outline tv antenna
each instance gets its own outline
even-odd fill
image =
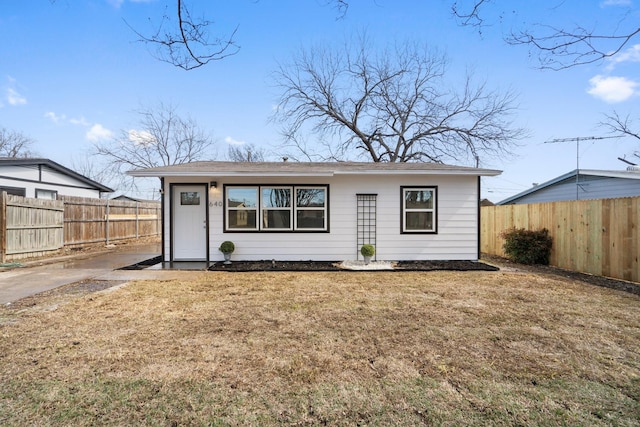
[[[617,136],[594,136],[580,137],[566,138],[554,139],[543,142],[546,143],[555,143],[572,142],[576,142],[576,200],[579,200],[579,153],[580,141],[587,141],[609,139],[617,138],[621,138],[622,134]]]

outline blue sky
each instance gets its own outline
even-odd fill
[[[556,72],[537,70],[527,48],[505,45],[502,32],[526,17],[529,22],[567,23],[575,22],[607,28],[616,22],[622,12],[630,12],[629,19],[640,21],[640,10],[632,0],[579,0],[524,2],[517,17],[493,18],[482,33],[458,26],[450,13],[451,0],[353,0],[344,18],[323,0],[236,0],[224,2],[194,1],[196,9],[211,16],[222,32],[238,27],[236,42],[242,47],[237,55],[188,72],[156,60],[127,25],[145,33],[154,30],[148,19],[157,22],[166,5],[173,9],[173,3],[156,0],[27,1],[9,0],[0,5],[0,36],[5,41],[0,56],[0,126],[21,132],[37,141],[32,149],[42,156],[70,167],[86,162],[93,142],[118,135],[121,130],[135,130],[139,120],[136,109],[169,102],[213,134],[217,147],[211,158],[225,159],[229,143],[247,143],[261,147],[278,159],[277,147],[282,143],[277,126],[269,122],[278,94],[270,79],[279,62],[286,62],[299,48],[316,44],[336,45],[356,32],[366,31],[381,46],[408,39],[424,41],[447,52],[452,84],[469,68],[491,88],[518,92],[519,109],[515,121],[529,130],[529,135],[508,159],[483,159],[481,166],[504,170],[501,176],[483,180],[483,196],[496,202],[576,168],[576,143],[544,144],[551,139],[606,135],[598,125],[605,113],[634,114],[640,128],[640,45],[630,45],[616,60]],[[640,150],[637,141],[627,138],[580,143],[579,168],[622,170],[626,166],[616,158]],[[152,197],[146,192],[136,196]],[[549,8],[559,3],[563,8]]]

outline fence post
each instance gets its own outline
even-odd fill
[[[0,191],[0,232],[2,232],[2,236],[0,236],[0,263],[4,263],[6,260],[6,252],[7,230],[6,216],[7,194],[5,191]]]
[[[109,245],[109,213],[110,215],[109,208],[109,200],[107,197],[106,202],[106,207],[105,212],[106,210],[105,221],[105,227],[106,227],[105,231],[105,235],[106,245]]]
[[[139,238],[139,201],[136,201],[136,240],[140,239]]]

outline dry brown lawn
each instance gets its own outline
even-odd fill
[[[640,296],[547,275],[517,272],[233,273],[186,273],[182,281],[138,281],[114,290],[59,300],[43,299],[29,309],[0,308],[0,425],[457,425],[640,425]]]

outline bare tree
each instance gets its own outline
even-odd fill
[[[630,137],[640,141],[640,132],[630,115],[621,116],[615,111],[611,114],[605,115],[605,121],[601,122],[600,126],[606,129],[611,133],[615,135]],[[640,151],[634,151],[633,156],[640,159]],[[621,160],[625,161],[623,156]]]
[[[174,65],[185,70],[191,70],[207,64],[236,54],[240,48],[234,39],[237,31],[237,27],[228,34],[224,35],[212,36],[210,32],[215,23],[204,17],[196,17],[190,5],[184,0],[176,0],[174,12],[170,12],[166,9],[154,33],[146,36],[130,26],[135,33],[139,36],[141,41],[156,48],[154,54],[157,59]]]
[[[360,38],[353,49],[348,43],[342,49],[330,50],[318,47],[300,52],[289,66],[281,66],[276,75],[276,81],[282,92],[275,119],[284,125],[283,133],[291,146],[307,157],[313,157],[300,138],[303,133],[314,133],[324,148],[323,159],[344,160],[355,156],[377,162],[407,162],[412,161],[476,163],[481,155],[495,156],[508,154],[513,144],[524,135],[523,129],[514,127],[508,117],[515,112],[515,94],[508,92],[503,94],[488,90],[484,83],[474,85],[470,76],[466,76],[458,90],[448,89],[445,81],[447,59],[444,55],[417,44],[407,43],[374,53],[365,38]]]
[[[168,2],[172,7],[167,6],[152,33],[146,35],[138,29],[127,24],[137,35],[140,41],[154,48],[153,55],[158,59],[185,70],[192,70],[203,66],[213,61],[217,61],[239,53],[240,47],[236,41],[237,26],[231,31],[219,30],[216,36],[212,34],[217,23],[203,15],[195,14],[193,4],[185,0],[176,0]],[[349,4],[348,0],[324,0],[325,5],[331,5],[336,9],[339,18],[346,15]],[[57,0],[49,0],[53,3]]]
[[[0,128],[0,157],[17,158],[24,158],[33,157],[35,154],[31,151],[31,147],[34,143],[33,139],[20,132],[9,130],[3,127],[4,128]]]
[[[104,165],[123,179],[116,187],[132,191],[136,190],[134,182],[124,174],[126,170],[180,164],[201,160],[208,160],[212,158],[213,141],[211,136],[201,128],[192,118],[179,116],[176,106],[161,104],[154,108],[144,108],[137,112],[140,117],[139,128],[131,130],[122,130],[119,137],[110,141],[96,143],[93,148],[93,153],[104,160]]]
[[[522,29],[513,29],[504,38],[509,44],[529,46],[537,57],[541,68],[557,70],[598,62],[616,56],[634,41],[640,39],[640,28],[631,2],[626,3],[619,2],[615,5],[620,9],[619,19],[610,20],[612,27],[598,28],[596,22],[568,22],[561,27],[543,22],[526,23]],[[456,0],[452,6],[452,11],[462,26],[472,26],[481,31],[492,24],[492,19],[502,20],[508,15],[516,16],[523,20],[527,19],[518,12],[518,6],[508,2],[489,0]],[[547,16],[554,16],[553,10],[565,7],[583,7],[598,6],[594,3],[582,4],[554,0],[545,2],[536,2],[536,6],[540,5],[548,7],[550,10]],[[504,8],[500,8],[499,4],[504,4]]]
[[[623,10],[614,27],[600,29],[593,23],[567,23],[563,26],[556,26],[541,22],[530,22],[522,28],[510,31],[505,38],[509,44],[530,46],[539,59],[541,68],[560,69],[596,62],[617,55],[634,40],[640,39],[640,27],[634,19],[633,4],[620,2],[615,5]],[[218,36],[211,36],[217,23],[203,15],[196,14],[192,4],[184,0],[169,1],[171,8],[167,7],[152,35],[143,35],[139,30],[133,29],[143,42],[156,48],[155,57],[186,70],[190,70],[235,54],[241,49],[235,40],[238,27],[228,31],[220,30]],[[488,0],[456,0],[451,2],[451,10],[461,25],[476,27],[481,33],[486,28],[493,25],[495,20],[504,20],[506,16],[517,16],[523,22],[527,18],[510,1]],[[350,0],[324,0],[323,4],[336,8],[338,20],[347,14]],[[565,7],[585,7],[562,0],[545,1],[535,3],[553,9]]]
[[[253,144],[243,144],[241,145],[230,145],[228,149],[228,156],[229,160],[236,162],[262,162],[265,160],[264,149],[258,148]]]

